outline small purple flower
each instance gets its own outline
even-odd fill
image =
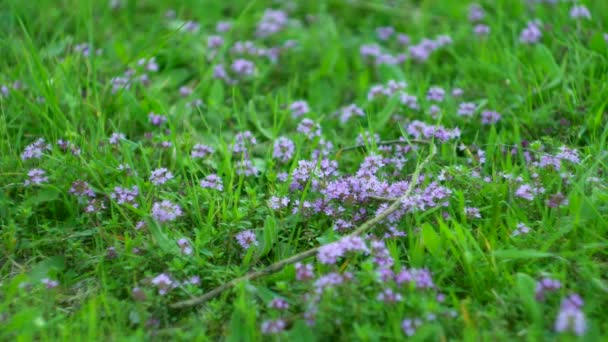
[[[570,331],[576,335],[581,336],[585,334],[587,327],[585,316],[582,311],[583,301],[580,296],[576,294],[572,294],[562,300],[559,312],[554,325],[555,331],[560,333]]]
[[[402,329],[407,336],[413,336],[418,328],[423,324],[421,323],[423,323],[421,319],[404,319],[401,325]]]
[[[111,145],[116,145],[122,140],[126,140],[126,138],[124,134],[122,133],[113,133],[108,140]]]
[[[469,7],[469,12],[468,17],[471,22],[477,22],[483,20],[485,16],[485,13],[482,7],[478,4],[471,4]]]
[[[359,49],[359,52],[362,58],[374,57],[374,58],[379,56],[382,52],[380,46],[377,44],[364,44],[366,45],[361,45]]]
[[[443,101],[445,94],[445,90],[442,88],[434,86],[429,89],[427,94],[427,98],[428,100],[440,102]]]
[[[214,153],[216,151],[211,147],[206,145],[200,144],[196,144],[193,148],[191,152],[191,157],[194,158],[204,158]]]
[[[473,115],[477,109],[477,108],[476,104],[468,102],[464,102],[459,104],[459,106],[457,114],[460,116],[473,116]]]
[[[305,118],[298,124],[297,129],[298,132],[303,134],[309,139],[313,139],[316,137],[321,136],[321,129],[320,125],[309,119]]]
[[[287,24],[288,20],[288,16],[286,12],[279,10],[266,9],[260,21],[258,22],[256,30],[256,36],[259,37],[264,38],[274,34],[282,30]]]
[[[464,91],[460,88],[454,88],[451,93],[453,97],[461,97],[463,95]]]
[[[236,59],[232,64],[231,66],[231,70],[236,74],[242,76],[250,76],[254,74],[255,68],[255,64],[252,62],[248,60],[244,59]]]
[[[162,273],[157,276],[151,280],[151,284],[157,287],[159,295],[163,296],[167,294],[169,290],[171,290],[174,285],[175,285],[173,280],[166,274]]]
[[[49,177],[45,176],[46,172],[44,170],[40,169],[30,169],[27,174],[29,179],[25,180],[24,185],[27,186],[33,186],[40,185],[47,182]]]
[[[41,283],[48,289],[52,289],[58,287],[59,283],[58,281],[49,279],[50,278],[43,278],[42,280],[41,278]]]
[[[117,185],[114,190],[110,197],[116,200],[118,204],[128,204],[136,208],[139,206],[135,201],[136,197],[140,194],[137,186],[130,187],[131,189],[119,187]]]
[[[79,197],[95,197],[95,193],[94,192],[86,181],[78,180],[73,182],[70,189],[69,188],[69,193],[70,193]]]
[[[160,126],[166,122],[167,122],[167,120],[166,116],[165,116],[151,112],[148,116],[150,123],[155,126]]]
[[[25,161],[29,159],[37,159],[41,158],[44,151],[50,150],[51,146],[45,142],[44,138],[38,138],[35,142],[27,146],[24,150],[21,155],[21,159]]]
[[[302,100],[300,100],[292,103],[289,107],[290,110],[293,118],[297,118],[310,112],[310,110],[309,106],[307,102]]]
[[[498,122],[501,118],[501,116],[498,112],[494,111],[490,111],[486,110],[481,113],[481,118],[482,124],[486,124],[486,125],[490,124],[494,124]]]
[[[564,207],[568,205],[569,203],[568,199],[562,194],[561,193],[557,193],[552,195],[546,201],[546,205],[549,207],[553,208]]]
[[[182,86],[179,88],[179,92],[180,96],[184,97],[188,97],[189,96],[193,93],[193,89],[187,86]]]
[[[224,42],[224,40],[222,36],[216,35],[212,35],[207,38],[207,47],[210,49],[216,49],[222,46]]]
[[[465,207],[465,213],[468,218],[481,218],[480,210],[478,208],[470,207]]]
[[[281,162],[286,163],[292,159],[295,152],[295,145],[291,139],[284,137],[280,137],[274,142],[273,157]]]
[[[245,160],[241,160],[237,161],[236,166],[236,174],[238,175],[242,175],[247,177],[250,176],[255,176],[258,174],[258,170],[255,166],[252,161],[248,159],[243,159]]]
[[[295,264],[296,274],[296,278],[298,281],[302,281],[312,279],[314,278],[314,269],[312,264],[307,264],[297,263]]]
[[[177,241],[177,245],[180,247],[182,254],[187,255],[191,255],[193,251],[193,249],[189,241],[185,238],[181,238]]]
[[[529,233],[531,229],[529,227],[522,223],[518,223],[515,230],[511,233],[512,236],[516,236],[523,235]]]
[[[389,39],[395,32],[394,28],[389,26],[385,27],[380,27],[376,28],[376,33],[379,39],[384,41]]]
[[[145,301],[147,297],[144,291],[139,287],[134,287],[131,292],[132,297],[137,301]]]
[[[162,200],[164,201],[154,203],[152,210],[152,214],[153,218],[159,222],[163,222],[172,221],[176,220],[178,217],[183,215],[182,208],[178,205],[173,203],[168,200]]]
[[[215,29],[217,33],[223,33],[229,31],[232,27],[232,23],[227,21],[219,21],[221,22],[217,22]]]
[[[544,301],[547,292],[555,292],[560,289],[562,285],[560,281],[555,279],[549,278],[544,278],[536,282],[535,291],[535,299],[538,301]]]
[[[475,35],[480,36],[485,36],[489,34],[490,32],[490,27],[484,24],[476,24],[478,25],[475,25],[473,32],[474,30]]]
[[[403,298],[402,298],[401,294],[394,292],[394,290],[390,288],[385,288],[382,292],[378,294],[377,299],[385,303],[394,303],[402,301]]]
[[[523,29],[520,35],[520,40],[522,43],[529,44],[534,44],[540,41],[541,37],[542,37],[542,33],[539,26],[536,22],[529,22],[527,26],[524,30]]]
[[[86,213],[98,213],[105,209],[106,209],[105,202],[101,199],[90,199],[87,203],[84,209]]]
[[[399,44],[404,45],[408,45],[411,43],[411,39],[408,35],[404,34],[398,34],[397,36],[397,40]]]
[[[534,200],[534,199],[537,194],[541,194],[544,193],[544,188],[540,187],[534,187],[528,184],[523,184],[518,187],[518,188],[515,193],[515,196],[531,201]]]
[[[287,310],[289,307],[289,303],[285,300],[281,298],[274,298],[269,304],[268,306],[271,308],[279,310]]]
[[[578,154],[578,151],[574,149],[571,149],[565,146],[561,146],[559,149],[559,153],[555,156],[561,160],[566,160],[571,162],[572,163],[576,164],[580,163],[580,158]]]
[[[290,201],[288,197],[281,197],[273,196],[269,199],[268,203],[269,207],[274,210],[279,210],[285,208],[289,205]]]
[[[234,154],[245,153],[249,150],[249,148],[257,144],[257,140],[250,131],[244,131],[236,134],[235,138],[235,142],[232,148]]]
[[[366,115],[365,114],[363,110],[355,104],[351,104],[349,105],[344,107],[339,110],[340,118],[340,122],[342,123],[346,123],[351,117],[356,116],[362,117]]]
[[[250,248],[253,244],[253,246],[258,246],[258,243],[257,238],[255,234],[252,230],[246,230],[241,232],[236,235],[236,239],[239,244],[242,248],[246,250]]]
[[[211,175],[207,175],[204,179],[200,181],[200,185],[202,188],[213,189],[220,191],[224,190],[223,189],[222,179],[218,176],[215,174],[209,174]]]
[[[286,324],[285,320],[281,319],[277,319],[275,320],[267,320],[262,323],[261,330],[263,334],[267,335],[276,334],[280,333],[285,330],[286,326]]]
[[[581,19],[579,18],[587,19],[591,19],[591,14],[587,7],[583,5],[574,5],[571,9],[569,14],[572,19]]]
[[[173,175],[168,169],[164,168],[159,168],[154,170],[152,170],[150,178],[150,182],[156,185],[161,185],[165,183],[173,178]]]

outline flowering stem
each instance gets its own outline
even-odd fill
[[[414,143],[423,144],[428,144],[432,143],[430,141],[422,140],[411,139],[409,140],[390,140],[380,141],[375,144],[379,146],[392,145],[410,145]],[[358,145],[346,147],[342,148],[339,152],[340,153],[353,150],[366,148],[369,145],[362,144]]]
[[[230,289],[240,282],[245,281],[253,280],[279,271],[288,265],[298,262],[315,255],[320,247],[316,247],[279,261],[260,270],[251,272],[241,277],[236,278],[208,292],[201,296],[178,302],[170,305],[171,308],[182,308],[194,306],[205,302],[219,295],[226,290]],[[362,234],[384,219],[399,208],[403,200],[409,197],[414,188],[417,184],[420,172],[436,153],[436,146],[431,144],[430,152],[426,158],[417,166],[412,175],[412,181],[406,192],[400,197],[395,200],[388,208],[361,225],[351,233],[346,236],[357,236]]]

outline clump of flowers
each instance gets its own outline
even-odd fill
[[[200,144],[196,144],[193,148],[191,152],[191,157],[194,158],[204,158],[214,153],[215,150],[211,147],[206,145]]]
[[[150,182],[155,185],[160,185],[164,184],[173,178],[173,175],[168,169],[164,168],[159,168],[152,171],[150,177]]]
[[[274,143],[273,154],[273,158],[280,161],[280,162],[285,163],[292,159],[295,152],[295,145],[293,141],[286,137],[279,137]]]
[[[202,188],[213,189],[220,191],[224,190],[223,189],[223,186],[221,178],[215,174],[209,174],[211,175],[207,175],[204,179],[200,181],[200,185]]]
[[[41,158],[44,152],[50,150],[51,146],[45,142],[44,138],[38,138],[36,141],[29,145],[25,148],[21,155],[21,159],[25,161],[29,159],[37,159]]]
[[[250,248],[252,246],[257,246],[258,244],[257,238],[255,234],[252,230],[246,230],[241,232],[236,235],[236,239],[238,243],[242,248],[246,250]]]
[[[24,183],[25,186],[37,186],[42,184],[48,182],[48,178],[45,171],[41,169],[30,169],[27,174],[28,178]]]
[[[569,331],[578,336],[584,335],[587,329],[586,319],[582,309],[584,303],[581,297],[577,294],[572,294],[562,300],[560,308],[554,327],[556,332],[565,332]]]
[[[134,186],[130,188],[124,188],[118,186],[114,188],[114,192],[111,194],[111,198],[116,200],[118,204],[128,204],[136,208],[138,207],[138,204],[134,201],[139,194],[139,190],[137,186]]]
[[[183,215],[182,209],[179,205],[175,204],[168,200],[162,200],[164,201],[154,203],[152,210],[152,217],[157,221],[162,223],[163,222],[174,221],[179,217]]]

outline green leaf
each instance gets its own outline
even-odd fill
[[[536,259],[541,258],[556,257],[556,255],[548,252],[544,252],[536,250],[527,250],[511,249],[506,250],[497,250],[493,252],[494,257],[498,258],[511,259]]]

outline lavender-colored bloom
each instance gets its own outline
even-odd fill
[[[254,74],[255,68],[255,64],[252,62],[248,60],[244,59],[237,59],[235,60],[234,60],[231,66],[231,70],[238,75],[243,76],[250,76]]]
[[[182,254],[187,255],[191,255],[193,251],[193,249],[189,241],[185,238],[181,238],[177,241],[177,245],[180,247]]]
[[[178,217],[183,215],[182,208],[178,205],[173,203],[168,200],[162,200],[164,201],[154,203],[152,210],[152,217],[159,222],[163,222],[172,221],[176,220]]]
[[[303,134],[309,139],[313,139],[316,137],[321,136],[321,129],[320,125],[309,119],[305,118],[299,123],[297,127],[297,131]]]
[[[321,263],[326,264],[335,264],[338,258],[342,257],[346,253],[351,251],[355,251],[368,252],[368,249],[364,241],[361,237],[355,236],[346,236],[341,239],[335,242],[327,244],[319,248],[317,258]]]
[[[455,97],[461,97],[463,95],[464,91],[460,88],[454,88],[452,91],[452,96]]]
[[[209,174],[211,175],[207,175],[204,179],[200,181],[200,185],[202,188],[213,189],[220,191],[224,190],[223,189],[222,179],[218,176],[215,174]]]
[[[378,57],[382,52],[380,46],[377,44],[366,44],[360,46],[359,51],[360,55],[364,58],[373,57]]]
[[[390,303],[394,303],[402,301],[403,298],[402,298],[401,294],[394,292],[392,288],[387,288],[378,294],[377,298],[378,300],[388,304]]]
[[[43,152],[46,150],[50,150],[51,146],[45,142],[44,138],[38,138],[35,142],[27,146],[24,150],[21,155],[22,160],[34,159],[38,159],[42,157]]]
[[[139,287],[134,287],[131,292],[132,297],[137,301],[144,301],[148,298],[147,297],[144,291]]]
[[[460,137],[460,130],[457,128],[450,130],[438,125],[436,126],[427,124],[420,121],[416,120],[407,125],[406,132],[416,139],[425,138],[429,139],[432,138],[436,138],[442,141],[446,141]]]
[[[232,23],[227,21],[221,21],[217,23],[215,28],[216,32],[221,33],[223,33],[229,31],[232,27]]]
[[[290,201],[288,197],[281,197],[273,196],[268,200],[268,204],[271,209],[275,210],[279,210],[285,208],[289,205]]]
[[[523,29],[520,35],[520,42],[527,44],[534,44],[540,41],[542,34],[541,30],[539,26],[536,22],[534,22],[530,21],[527,26],[524,30]]]
[[[163,296],[167,294],[169,290],[171,290],[175,284],[173,280],[166,274],[162,273],[157,276],[151,280],[151,284],[157,287],[159,295]]]
[[[341,123],[344,123],[348,121],[351,117],[356,116],[363,117],[365,114],[363,110],[355,104],[351,104],[349,105],[344,107],[339,110]]]
[[[271,308],[279,310],[287,310],[289,307],[289,303],[285,300],[281,298],[274,298],[269,304],[268,306]]]
[[[198,32],[200,28],[200,24],[198,22],[192,21],[189,21],[185,22],[182,28],[184,31],[192,33]]]
[[[310,109],[307,102],[302,100],[300,100],[292,103],[289,107],[292,114],[292,117],[297,118],[310,112]]]
[[[144,66],[145,70],[152,72],[157,72],[159,69],[159,67],[154,56],[148,59],[144,58],[138,60],[138,66]]]
[[[280,31],[286,26],[288,20],[288,16],[286,12],[279,10],[266,9],[262,18],[258,24],[256,30],[256,36],[263,38],[267,37]]]
[[[356,139],[356,144],[359,145],[363,145],[372,144],[372,142],[377,143],[379,143],[381,139],[380,138],[379,134],[375,133],[373,134],[367,131],[366,131],[362,133],[359,133]]]
[[[252,161],[248,159],[245,159],[237,161],[236,166],[236,174],[239,175],[250,176],[254,176],[258,174],[258,170],[254,165]]]
[[[580,163],[580,158],[578,154],[578,151],[574,149],[571,149],[565,146],[561,146],[559,149],[559,153],[555,156],[558,158],[562,160],[566,160],[576,164]]]
[[[128,204],[136,208],[138,207],[138,204],[134,201],[139,194],[138,187],[136,186],[131,187],[131,189],[119,187],[118,186],[114,188],[114,192],[111,194],[111,198],[116,200],[118,204]]]
[[[126,138],[124,134],[122,133],[113,133],[108,140],[111,145],[115,145],[119,143],[121,140],[125,140]]]
[[[167,118],[165,116],[151,112],[148,116],[150,123],[155,126],[160,126],[166,122],[167,122]]]
[[[154,170],[152,170],[150,178],[150,182],[156,185],[161,185],[165,183],[173,178],[173,175],[168,169],[164,168],[159,168]]]
[[[481,114],[481,118],[482,124],[494,124],[498,122],[501,118],[501,116],[498,112],[485,110]]]
[[[27,186],[33,186],[40,185],[47,182],[49,177],[45,176],[46,172],[44,170],[40,169],[30,169],[27,174],[29,179],[25,180],[24,185]]]
[[[295,151],[295,145],[292,140],[285,137],[279,137],[274,143],[273,158],[285,163],[292,159]]]
[[[464,102],[459,104],[459,106],[457,114],[460,116],[472,116],[475,112],[477,108],[476,104],[468,102]]]
[[[261,330],[263,334],[267,335],[280,333],[285,330],[286,326],[286,324],[285,320],[281,319],[278,319],[274,320],[267,320],[262,323]]]
[[[555,279],[549,278],[544,278],[536,282],[535,291],[535,299],[538,301],[544,301],[545,299],[546,293],[551,292],[555,292],[560,289],[562,285],[560,281]]]
[[[212,35],[207,38],[207,47],[210,49],[216,49],[222,46],[224,42],[224,41],[223,37],[218,35]]]
[[[257,140],[250,131],[243,131],[245,132],[240,132],[236,134],[235,138],[235,142],[232,149],[234,154],[245,153],[249,150],[250,147],[257,144]]]
[[[86,213],[97,213],[105,209],[106,209],[106,207],[104,201],[100,199],[90,199],[87,203],[84,209]]]
[[[422,325],[422,320],[420,319],[404,319],[401,325],[402,329],[407,336],[413,336],[418,328]]]
[[[418,102],[418,98],[416,96],[405,93],[401,93],[400,96],[400,102],[404,105],[413,110],[419,110],[420,106]]]
[[[478,208],[470,207],[465,207],[465,213],[468,218],[481,218],[480,210]]]
[[[215,152],[214,148],[211,147],[206,145],[200,144],[196,144],[193,148],[191,152],[191,157],[194,158],[204,158],[214,153]]]
[[[376,33],[379,39],[384,41],[389,39],[395,32],[394,28],[389,26],[387,27],[380,27],[376,28]]]
[[[70,193],[79,197],[95,197],[95,193],[94,192],[86,181],[78,180],[73,182],[70,189],[69,188],[69,193]]]
[[[485,36],[489,34],[490,32],[490,27],[484,24],[476,24],[473,30],[476,36]]]
[[[524,224],[522,223],[518,223],[515,230],[512,232],[512,236],[517,236],[529,233],[530,232],[530,228]]]
[[[445,94],[445,90],[442,88],[434,86],[429,89],[427,95],[427,99],[433,101],[442,102],[444,98]]]
[[[408,45],[411,43],[411,39],[408,35],[404,34],[398,34],[397,36],[397,40],[399,44],[404,45]]]
[[[246,230],[239,233],[235,237],[238,243],[242,248],[246,250],[250,248],[250,246],[258,246],[258,243],[257,238],[255,234],[252,230]]]
[[[180,96],[184,97],[188,97],[189,96],[193,93],[193,89],[190,87],[186,86],[182,86],[179,88],[179,92]]]
[[[322,294],[325,289],[332,288],[343,283],[348,280],[352,278],[352,274],[347,273],[343,274],[332,272],[320,277],[315,281],[313,285],[315,289],[315,293],[318,295]]]
[[[43,278],[42,280],[41,278],[41,283],[48,289],[52,289],[58,287],[59,283],[58,281],[49,279],[50,278]]]
[[[583,302],[580,296],[576,294],[572,294],[562,300],[559,312],[554,325],[555,332],[561,332],[572,331],[575,335],[580,336],[585,334],[587,327],[585,316],[582,310]]]
[[[342,219],[338,219],[334,224],[333,229],[338,232],[343,232],[349,230],[353,228],[353,223]]]
[[[485,13],[482,7],[478,4],[471,4],[469,7],[469,12],[468,16],[470,21],[473,22],[477,22],[483,20],[485,16]]]
[[[587,19],[591,20],[591,14],[587,7],[579,4],[580,5],[575,5],[571,8],[570,13],[569,12],[571,18],[576,19],[581,19],[579,18]]]
[[[296,274],[296,278],[298,281],[302,281],[307,280],[314,278],[314,268],[312,264],[307,264],[297,263],[295,264]]]
[[[568,205],[569,203],[568,199],[562,194],[561,193],[557,193],[552,195],[551,195],[549,199],[546,200],[546,205],[549,207],[553,208],[564,207]]]
[[[544,189],[541,187],[534,187],[528,184],[521,184],[515,193],[515,196],[531,201],[534,200],[535,196],[538,194],[544,193]]]

